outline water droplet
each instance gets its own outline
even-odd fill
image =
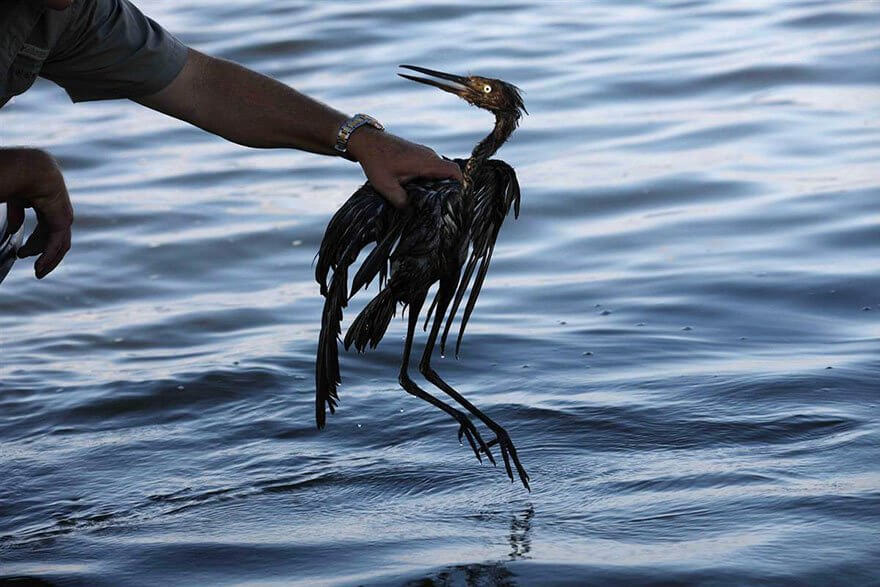
[[[604,316],[607,315],[611,314],[611,311],[606,309],[607,310],[603,310],[600,314]]]
[[[832,366],[828,366],[827,365],[826,370],[829,370],[833,368]]]
[[[592,356],[593,354],[592,352],[588,351],[582,353],[583,356]]]
[[[362,428],[362,425],[361,424],[357,424],[357,428]]]
[[[681,329],[683,331],[691,331],[692,329],[692,327],[688,326],[686,326]]]
[[[115,338],[114,341],[115,343],[119,343],[124,341],[124,338],[120,338]]]
[[[402,408],[400,409],[399,410],[400,413],[404,413],[404,411]]]
[[[742,341],[747,340],[747,337],[743,336],[738,338]]]
[[[442,358],[440,359],[445,359],[446,357],[445,353],[441,353],[440,357]]]
[[[186,388],[182,385],[178,385],[177,388],[177,390],[181,391],[185,389]]]
[[[295,247],[298,246],[302,245],[302,240],[293,240],[291,244]]]
[[[561,325],[567,325],[567,322],[565,321],[559,321],[558,324]]]
[[[529,368],[531,367],[527,364],[525,364],[521,366],[523,367],[521,368]]]
[[[862,308],[862,311],[870,311],[873,309],[869,306],[866,306]]]
[[[641,322],[636,324],[637,327],[641,327],[645,326],[645,323]]]

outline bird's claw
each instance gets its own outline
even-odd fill
[[[495,465],[496,463],[492,454],[489,448],[490,444],[485,443],[475,426],[466,415],[462,414],[459,418],[460,426],[458,433],[458,439],[461,444],[462,437],[466,438],[475,455],[481,463],[483,462],[481,453],[485,453],[492,464]]]
[[[499,442],[497,437],[486,443],[486,444],[487,447],[491,447],[495,445]],[[481,450],[482,452],[482,447]]]
[[[508,476],[512,483],[514,479],[510,461],[512,459],[517,471],[519,477],[524,486],[529,492],[531,491],[529,483],[530,478],[519,460],[515,447],[506,431],[502,427],[495,432],[497,437],[489,442],[488,447],[498,443]]]

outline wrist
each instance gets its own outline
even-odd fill
[[[356,130],[350,137],[347,150],[339,155],[356,162],[362,162],[367,155],[384,136],[384,132],[368,125],[364,125]]]
[[[385,130],[381,123],[371,116],[361,113],[359,113],[344,120],[339,127],[335,140],[334,148],[338,153],[348,153],[351,140],[358,135],[363,135],[363,129],[367,128],[371,128],[377,131]],[[353,153],[350,157],[358,158]]]

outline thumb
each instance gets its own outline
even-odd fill
[[[36,228],[32,233],[21,248],[18,249],[17,255],[21,259],[39,254],[44,249],[48,231],[44,222],[39,222]]]
[[[389,182],[389,183],[377,186],[376,184],[374,186],[386,200],[398,209],[406,207],[408,200],[408,195],[404,188],[399,184],[395,182]]]

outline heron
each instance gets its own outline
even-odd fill
[[[485,280],[499,231],[511,208],[518,218],[520,205],[520,189],[514,169],[503,161],[489,158],[508,140],[526,111],[518,87],[501,80],[473,75],[461,76],[409,65],[400,67],[429,77],[398,73],[405,79],[439,88],[493,114],[496,121],[490,133],[475,145],[468,159],[453,159],[462,169],[463,181],[418,179],[405,184],[409,205],[403,209],[394,208],[368,182],[359,188],[330,219],[319,249],[314,274],[325,299],[316,360],[316,419],[319,430],[325,426],[327,407],[334,414],[338,401],[337,388],[341,382],[338,348],[343,310],[351,298],[378,276],[380,290],[351,323],[343,341],[346,351],[353,345],[360,354],[379,345],[399,304],[409,312],[398,382],[405,391],[448,413],[459,425],[458,439],[466,438],[477,459],[482,463],[482,455],[497,466],[491,447],[497,444],[508,476],[513,483],[511,460],[525,489],[530,490],[529,479],[507,431],[443,380],[430,363],[439,335],[441,356],[445,354],[448,333],[468,289],[469,293],[459,327],[454,356],[458,359],[462,337]],[[425,379],[454,400],[457,408],[434,396],[412,381],[409,372],[414,335],[425,300],[434,284],[437,288],[425,318],[424,331],[432,324],[418,368]],[[460,407],[482,422],[496,437],[486,443],[468,415]],[[373,247],[355,273],[348,288],[349,270],[365,247]]]

